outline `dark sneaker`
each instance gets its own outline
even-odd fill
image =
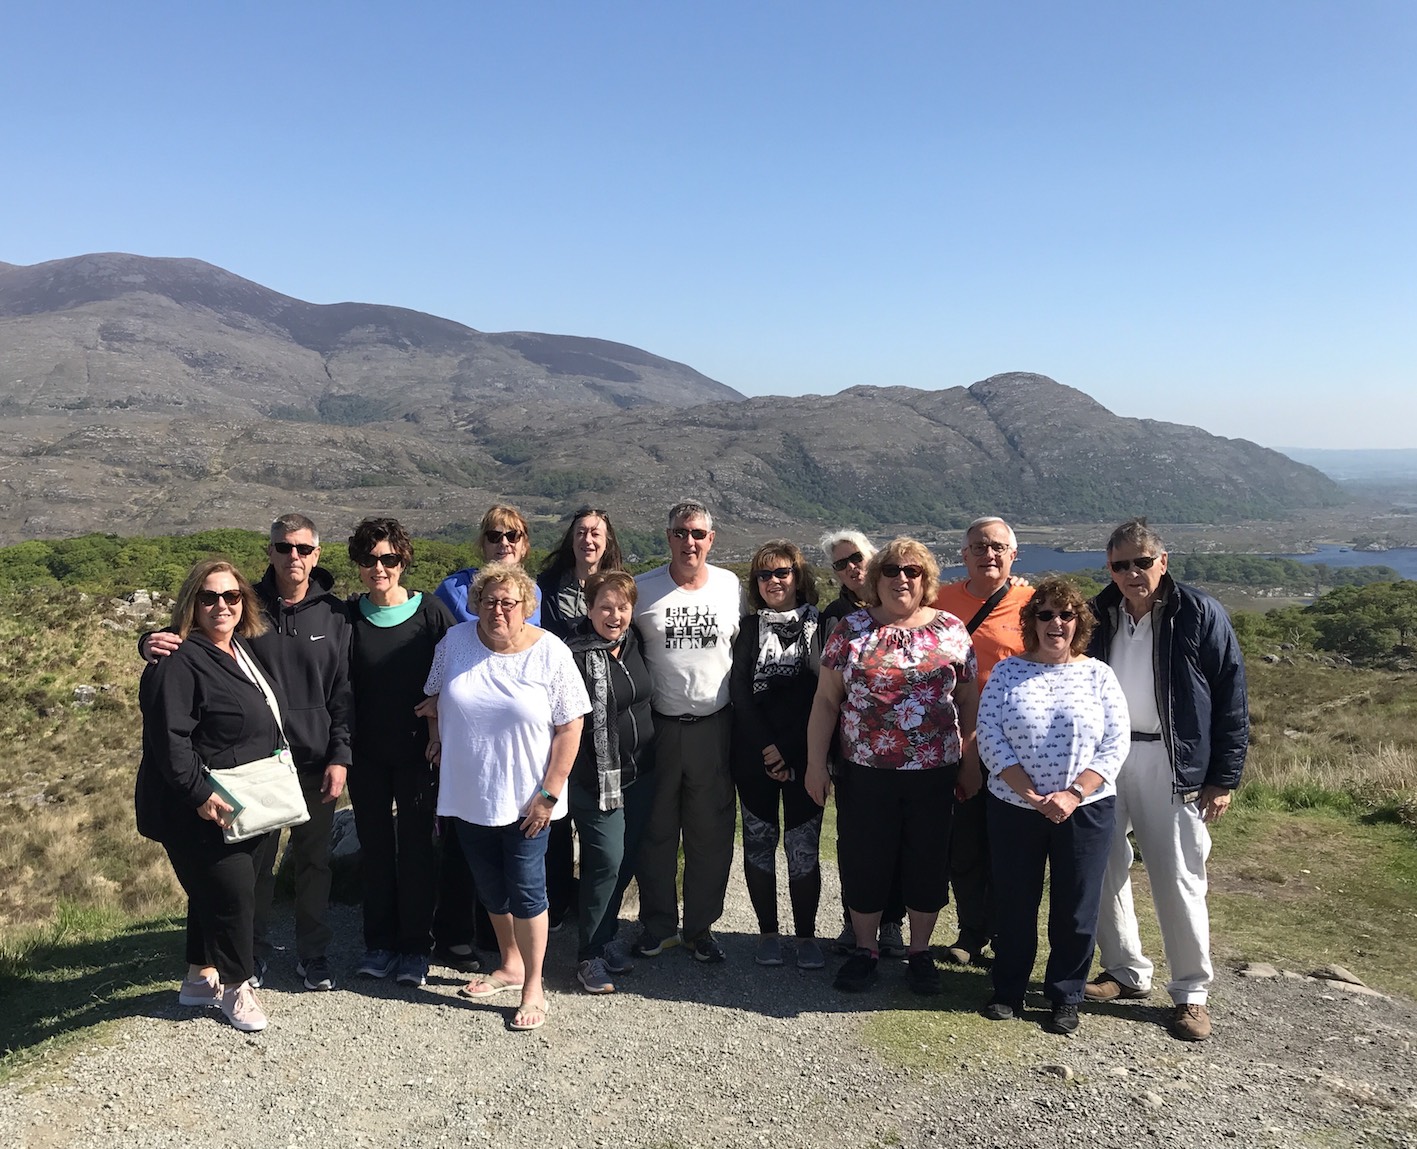
[[[296,974],[302,978],[305,989],[321,991],[333,990],[335,986],[327,959],[323,955],[306,960],[299,961],[296,966]]]
[[[248,980],[248,984],[254,989],[262,988],[268,973],[268,961],[260,958],[255,958],[253,965],[253,976]]]
[[[433,952],[433,961],[447,968],[463,973],[474,973],[479,971],[481,967],[480,961],[471,946],[460,945],[436,947]]]
[[[629,945],[617,939],[607,944],[603,949],[602,959],[609,974],[620,974],[629,972],[634,969],[634,963],[631,959]]]
[[[1080,1024],[1078,1005],[1074,1003],[1055,1003],[1052,1008],[1051,1015],[1047,1027],[1050,1032],[1063,1035],[1070,1036],[1077,1032]]]
[[[856,935],[853,927],[848,923],[843,928],[839,935],[831,944],[832,951],[838,954],[848,955],[854,952],[857,947]]]
[[[889,958],[901,958],[906,956],[907,948],[903,935],[902,924],[895,922],[885,922],[880,925],[878,932],[878,949],[881,956]]]
[[[1199,1003],[1188,1003],[1175,1005],[1169,1029],[1172,1035],[1180,1040],[1193,1041],[1205,1040],[1211,1036],[1212,1028],[1207,1006]]]
[[[664,938],[657,938],[647,933],[643,933],[634,945],[632,951],[637,957],[652,958],[658,956],[668,949],[681,945],[684,939],[678,934],[672,934]]]
[[[928,950],[908,954],[907,960],[907,980],[910,990],[919,995],[933,996],[939,994],[941,987],[940,974],[932,956]]]
[[[876,982],[878,960],[867,951],[858,949],[840,967],[833,981],[834,988],[846,992],[863,992]]]
[[[995,999],[989,1002],[981,1012],[984,1018],[991,1021],[1004,1021],[1020,1019],[1024,1016],[1024,1005],[1023,1001],[1007,1002]]]
[[[395,977],[397,984],[412,987],[420,987],[425,985],[429,968],[429,962],[427,957],[421,954],[403,954],[398,957],[397,961]]]
[[[723,963],[726,959],[726,954],[714,937],[711,932],[706,930],[691,942],[685,942],[695,960],[705,963]]]
[[[592,958],[579,962],[577,976],[584,989],[591,994],[606,994],[615,992],[615,987],[603,958]]]
[[[1091,1002],[1105,1003],[1117,1000],[1138,1000],[1148,998],[1151,992],[1149,987],[1144,989],[1128,987],[1109,973],[1103,973],[1095,980],[1087,983],[1084,988],[1085,999]]]
[[[376,949],[367,951],[356,971],[357,976],[381,979],[386,977],[393,972],[397,964],[398,958],[392,950]]]
[[[763,966],[782,966],[784,963],[782,943],[779,934],[767,934],[760,936],[754,959],[756,964]]]
[[[801,938],[797,940],[795,959],[797,969],[808,970],[818,970],[825,967],[825,956],[816,938]]]

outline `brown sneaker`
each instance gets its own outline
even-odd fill
[[[1206,1005],[1197,1003],[1176,1004],[1169,1029],[1172,1035],[1178,1039],[1188,1041],[1200,1041],[1208,1038],[1212,1031],[1211,1021]]]
[[[1150,996],[1150,989],[1140,989],[1127,986],[1108,973],[1103,973],[1096,979],[1087,983],[1084,988],[1085,999],[1092,1002],[1111,1002],[1117,1000],[1136,1000],[1145,999]]]

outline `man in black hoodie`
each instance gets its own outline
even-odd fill
[[[250,644],[265,668],[275,678],[285,703],[282,719],[306,798],[311,820],[291,830],[290,851],[295,880],[297,971],[307,989],[326,990],[335,987],[325,952],[333,935],[327,921],[330,886],[330,841],[335,803],[343,791],[351,755],[352,694],[349,680],[350,628],[344,602],[329,592],[334,578],[319,565],[319,538],[314,523],[302,514],[281,515],[271,526],[267,570],[256,588],[271,629]],[[266,934],[274,890],[274,867],[279,836],[272,834],[258,855],[255,925],[256,986],[263,980],[271,950]],[[168,631],[144,636],[139,648],[150,662],[175,650],[181,639]]]

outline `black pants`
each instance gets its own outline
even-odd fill
[[[990,794],[987,798],[993,881],[998,925],[992,974],[995,999],[1012,1003],[1023,999],[1037,952],[1038,920],[1046,867],[1050,890],[1048,922],[1049,953],[1044,979],[1044,993],[1054,1004],[1082,1002],[1083,989],[1093,958],[1102,887],[1115,821],[1115,798],[1111,796],[1080,806],[1066,821],[1056,825],[1034,810],[1007,803]]]
[[[554,926],[563,921],[566,915],[578,903],[578,889],[575,871],[573,833],[573,821],[569,816],[551,822],[546,859],[546,886],[549,905],[548,914],[550,924]]]
[[[323,771],[300,771],[299,778],[310,816],[309,822],[290,828],[289,858],[294,872],[295,900],[295,935],[298,958],[303,961],[324,956],[333,934],[327,920],[331,884],[330,849],[335,803],[321,801]],[[280,834],[273,833],[264,837],[262,847],[256,856],[255,955],[265,958],[273,949],[268,939],[268,926],[274,898],[275,870]]]
[[[746,883],[761,933],[779,933],[776,878],[776,848],[782,839],[787,859],[789,900],[792,908],[795,936],[807,938],[815,937],[821,882],[819,843],[823,811],[807,793],[801,776],[781,783],[767,774],[759,755],[734,755],[732,770],[742,810],[744,871]]]
[[[950,879],[953,889],[960,944],[973,953],[979,952],[992,940],[994,932],[991,899],[991,867],[985,787],[972,798],[955,804],[951,835]]]
[[[222,985],[235,985],[251,977],[254,969],[252,948],[255,892],[255,856],[270,835],[231,845],[205,834],[163,843],[176,876],[188,898],[185,954],[189,965],[215,967]]]
[[[477,899],[474,883],[452,818],[442,818],[438,838],[438,871],[436,907],[432,926],[436,946],[445,950],[462,945],[473,946],[480,951],[494,953],[500,951],[494,929],[485,909]]]
[[[365,947],[370,950],[390,950],[402,954],[427,955],[431,947],[431,929],[437,896],[437,855],[434,837],[437,777],[417,747],[401,754],[361,747],[356,755],[357,766],[350,772],[349,781],[360,845],[360,868]]]
[[[871,914],[884,911],[896,873],[900,871],[906,908],[925,913],[937,913],[947,900],[950,831],[956,770],[947,767],[911,771],[867,768],[850,762],[844,764],[838,780],[840,867],[848,906],[859,913]]]

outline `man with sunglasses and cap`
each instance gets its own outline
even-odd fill
[[[304,792],[311,820],[291,829],[289,850],[295,885],[296,972],[308,990],[331,990],[335,983],[325,954],[333,934],[327,920],[330,889],[330,843],[335,803],[344,790],[351,754],[352,693],[349,680],[350,628],[345,603],[332,593],[333,575],[318,565],[320,546],[315,524],[303,514],[289,513],[270,525],[267,571],[255,588],[271,629],[250,643],[261,664],[276,680],[287,703],[281,718]],[[256,987],[263,982],[272,947],[266,935],[274,893],[274,871],[279,835],[271,834],[257,855],[255,930]],[[173,632],[161,631],[142,636],[138,649],[149,662],[173,652],[182,640]]]
[[[1248,746],[1249,723],[1244,665],[1236,636],[1224,608],[1212,597],[1175,581],[1167,572],[1167,553],[1158,534],[1141,517],[1120,525],[1108,539],[1107,556],[1112,583],[1088,604],[1098,620],[1087,654],[1110,664],[1124,690],[1131,719],[1130,751],[1117,781],[1116,826],[1102,891],[1098,936],[1102,973],[1084,988],[1087,1000],[1101,1003],[1149,996],[1154,965],[1142,952],[1130,881],[1133,852],[1127,831],[1133,832],[1148,872],[1170,974],[1167,988],[1174,1002],[1169,1029],[1180,1040],[1202,1041],[1212,1033],[1206,998],[1213,971],[1210,954],[1206,864],[1211,842],[1208,825],[1223,816],[1240,781]]]
[[[747,605],[742,585],[731,571],[706,562],[714,540],[712,516],[701,502],[683,501],[670,508],[666,533],[671,557],[667,564],[639,576],[633,618],[642,635],[651,682],[656,743],[656,790],[637,865],[642,931],[634,953],[651,958],[682,942],[699,962],[722,962],[726,956],[710,930],[722,913],[731,867],[737,807],[729,763],[731,730],[729,687],[732,647]],[[681,836],[684,855],[682,930],[676,881]]]

